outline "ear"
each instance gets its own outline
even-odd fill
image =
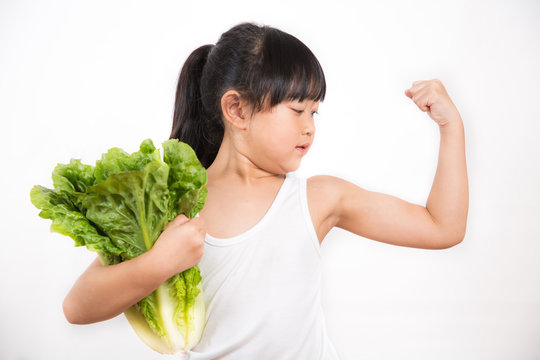
[[[234,90],[229,90],[221,97],[221,108],[224,120],[228,122],[233,126],[244,131],[247,127],[247,116],[249,110],[247,104],[243,100],[238,92]]]

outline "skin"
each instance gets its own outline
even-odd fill
[[[307,179],[307,194],[310,213],[320,244],[333,227],[342,228],[360,236],[394,245],[425,249],[445,249],[460,243],[465,235],[468,206],[468,183],[465,156],[464,129],[460,114],[439,79],[416,81],[405,93],[421,110],[425,112],[439,125],[441,140],[438,165],[433,184],[426,206],[411,203],[391,195],[370,191],[337,177],[325,175],[316,175]],[[249,116],[250,107],[242,102],[237,92],[230,91],[222,97],[222,109],[226,127],[223,143],[213,164],[207,169],[209,194],[204,208],[199,215],[205,219],[207,232],[214,237],[226,238],[242,233],[256,224],[262,217],[272,202],[283,181],[283,173],[297,170],[303,153],[300,157],[294,147],[300,144],[313,141],[315,130],[312,113],[317,111],[318,102],[307,100],[302,102],[294,101],[281,103],[271,111]],[[293,110],[303,110],[299,115]]]
[[[405,95],[411,99],[421,111],[426,112],[439,126],[441,139],[437,169],[426,206],[411,203],[390,195],[369,191],[347,181],[331,176],[319,175],[308,178],[308,203],[319,240],[321,242],[334,225],[366,238],[394,245],[425,249],[446,249],[460,243],[465,235],[468,210],[468,185],[465,150],[464,128],[459,112],[448,95],[441,81],[437,79],[413,82],[413,86],[405,91]]]
[[[63,309],[66,319],[73,324],[88,324],[110,319],[120,314],[152,292],[170,277],[195,265],[199,262],[203,254],[205,233],[203,220],[199,218],[190,219],[181,214],[168,224],[150,251],[144,253],[130,260],[113,265],[103,266],[97,257],[77,280],[63,302]]]
[[[238,92],[229,89],[222,97],[221,104],[225,128],[224,138],[215,160],[207,170],[208,180],[207,185],[208,193],[204,208],[199,212],[199,216],[188,220],[183,214],[174,219],[160,236],[151,250],[136,258],[116,265],[104,266],[96,259],[80,277],[64,300],[63,307],[67,321],[76,324],[85,324],[105,320],[116,316],[149,294],[168,278],[199,263],[204,251],[204,238],[206,233],[219,238],[233,237],[250,229],[264,216],[284,181],[284,174],[297,170],[305,153],[298,151],[295,146],[313,142],[315,133],[314,115],[320,103],[312,101],[286,101],[269,110],[252,114],[250,104],[244,102]],[[464,128],[460,115],[439,79],[414,82],[405,93],[422,111],[426,112],[439,126],[441,138],[437,170],[426,206],[417,205],[390,195],[369,191],[340,178],[327,175],[316,175],[307,179],[307,196],[310,213],[320,244],[332,227],[338,227],[367,238],[395,245],[426,249],[445,249],[460,243],[465,235],[468,207],[468,183],[465,157]]]
[[[271,109],[251,115],[252,107],[243,101],[238,92],[231,90],[224,94],[221,103],[225,126],[224,138],[215,160],[207,170],[208,180],[207,185],[208,193],[205,206],[199,213],[207,225],[207,232],[214,237],[223,238],[232,237],[249,229],[261,219],[270,206],[284,180],[284,174],[298,169],[305,154],[295,148],[299,145],[313,142],[315,131],[314,114],[318,109],[318,102],[307,100],[301,103],[297,101],[287,101],[279,104]]]

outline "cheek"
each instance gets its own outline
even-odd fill
[[[264,152],[281,153],[286,153],[294,150],[294,148],[298,141],[297,131],[292,126],[291,119],[280,114],[273,114],[273,116],[258,118],[256,123],[252,123],[251,134],[251,140],[252,144],[259,148]]]
[[[283,127],[278,129],[272,133],[267,134],[268,137],[266,142],[273,147],[278,151],[285,152],[293,150],[294,146],[295,146],[297,141],[297,137],[295,137],[293,132],[285,130]]]

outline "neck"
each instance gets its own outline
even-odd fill
[[[283,179],[285,174],[275,174],[259,167],[250,160],[249,155],[245,149],[246,147],[238,146],[238,142],[233,141],[226,132],[216,157],[212,164],[207,169],[208,181],[209,185],[215,181],[223,182],[221,181],[239,183],[248,186],[255,186],[268,180]]]

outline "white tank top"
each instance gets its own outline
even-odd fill
[[[199,264],[206,308],[206,324],[201,340],[184,358],[194,360],[225,359],[230,360],[266,360],[337,360],[338,356],[326,332],[326,325],[321,302],[321,260],[320,247],[307,204],[306,179],[289,172],[286,177],[273,203],[262,219],[246,232],[230,238],[216,238],[207,234],[205,240],[205,251]]]

